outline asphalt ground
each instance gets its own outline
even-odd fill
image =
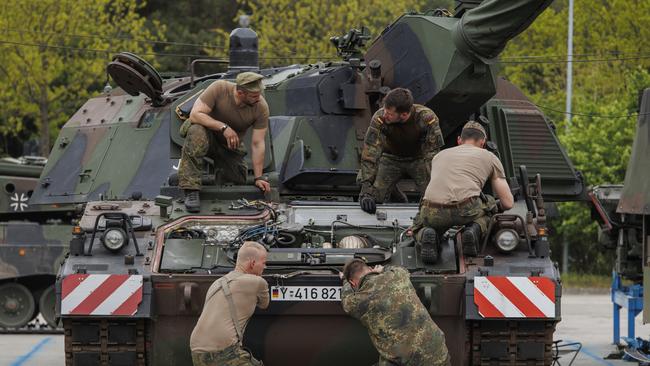
[[[608,294],[589,294],[585,295],[567,294],[562,297],[562,308],[563,320],[558,324],[555,335],[555,339],[565,342],[582,342],[582,349],[572,364],[576,366],[609,365],[634,365],[638,363],[619,360],[602,359],[616,349],[612,344],[612,318],[613,308]],[[45,365],[64,366],[64,344],[63,335],[15,335],[1,334],[0,339],[0,365],[20,366]],[[643,326],[640,314],[636,319],[636,335],[646,339],[650,338],[650,324]],[[621,335],[627,335],[626,315],[625,308],[621,310]],[[571,354],[565,354],[560,358],[561,365],[569,365]]]

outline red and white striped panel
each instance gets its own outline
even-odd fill
[[[137,312],[137,308],[142,299],[143,275],[114,274],[73,274],[64,278],[62,284],[61,315],[115,315],[128,316],[133,315]]]
[[[487,277],[474,277],[474,301],[477,306],[479,314],[484,318],[554,318],[556,313],[555,294],[555,282],[545,277],[521,277],[487,276]]]

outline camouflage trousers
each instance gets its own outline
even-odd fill
[[[446,347],[441,347],[438,352],[432,353],[424,353],[418,352],[414,353],[408,361],[403,363],[399,363],[380,357],[379,361],[373,366],[420,366],[424,365],[431,366],[451,366],[450,358]]]
[[[374,366],[419,366],[423,365],[432,366],[451,366],[450,358],[447,355],[446,359],[439,361],[432,360],[421,358],[409,362],[405,364],[400,364],[392,362],[392,361],[381,358]]]
[[[179,181],[179,187],[183,189],[198,190],[201,188],[201,179],[203,172],[204,158],[209,157],[213,159],[216,172],[222,182],[228,182],[236,184],[245,184],[248,169],[244,159],[246,152],[242,142],[237,150],[230,150],[217,139],[216,132],[210,130],[199,124],[192,124],[187,131],[183,147],[178,171]]]
[[[217,352],[192,352],[192,360],[194,366],[263,366],[262,362],[255,359],[250,352],[237,345],[233,345],[221,351]]]
[[[414,229],[417,231],[415,240],[419,241],[422,227],[430,227],[435,229],[440,239],[445,231],[453,226],[459,226],[468,224],[474,222],[480,225],[482,237],[486,234],[490,219],[488,213],[492,205],[496,205],[494,198],[488,196],[487,202],[483,202],[480,197],[474,197],[467,202],[454,207],[435,208],[427,206],[425,202],[421,202],[419,211],[414,220]]]
[[[411,176],[419,192],[423,195],[430,180],[431,166],[431,162],[422,157],[412,158],[405,158],[383,153],[378,162],[377,171],[373,185],[374,197],[379,204],[387,201],[389,196],[403,175]]]

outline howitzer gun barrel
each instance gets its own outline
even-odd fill
[[[452,31],[452,36],[456,45],[462,52],[471,54],[480,58],[489,59],[496,57],[503,51],[507,42],[528,28],[535,19],[551,4],[553,0],[520,0],[514,1],[492,0],[485,0],[477,7],[466,12]]]

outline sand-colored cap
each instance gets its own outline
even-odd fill
[[[261,80],[265,77],[264,76],[253,72],[244,72],[237,75],[236,79],[236,83],[238,87],[247,91],[252,92],[261,92],[264,88]]]
[[[483,126],[479,123],[475,121],[469,121],[464,125],[463,130],[468,129],[474,129],[479,131],[482,132],[485,137],[487,137],[486,131],[485,130]]]

